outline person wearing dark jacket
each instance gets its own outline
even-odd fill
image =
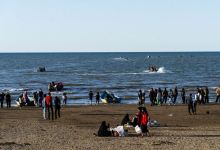
[[[176,101],[178,94],[177,86],[175,86],[175,88],[173,90],[174,102],[176,105]]]
[[[56,96],[54,101],[55,105],[55,119],[57,119],[57,113],[58,111],[58,115],[60,119],[60,99]]]
[[[3,107],[4,98],[5,94],[2,92],[0,95],[1,107],[2,109]]]
[[[189,96],[186,100],[186,101],[188,104],[188,111],[191,116],[190,110],[191,108],[194,115],[193,104],[192,95],[193,94],[189,93]]]
[[[43,92],[40,88],[39,90],[38,95],[39,101],[38,99],[39,105],[39,107],[42,107],[43,93]]]
[[[182,87],[181,96],[183,104],[185,104],[185,89],[183,88]]]
[[[108,125],[108,126],[107,126],[105,121],[103,121],[98,131],[98,136],[111,136],[112,134],[112,132],[107,130],[109,127],[109,123]]]
[[[143,91],[139,90],[138,95],[138,101],[139,107],[141,104],[142,96],[142,92]]]
[[[200,104],[203,103],[204,104],[205,103],[204,100],[204,94],[205,94],[203,89],[201,88],[200,87],[201,95],[201,99]]]
[[[9,93],[7,91],[6,96],[7,109],[8,108],[12,107],[11,106],[11,97]]]
[[[149,95],[151,103],[151,107],[154,103],[154,92],[152,87],[149,94]]]
[[[157,89],[155,89],[154,92],[154,103],[155,105],[157,101],[156,97],[157,99]]]
[[[97,102],[99,106],[99,104],[100,96],[98,91],[97,93],[96,98],[96,104]]]
[[[93,94],[92,91],[90,91],[89,96],[90,102],[91,100],[90,105],[92,105]]]
[[[168,95],[168,91],[165,89],[167,88],[165,88],[162,93],[163,99],[162,104],[164,101],[166,105]]]
[[[123,124],[123,126],[129,122],[130,122],[129,116],[128,112],[123,119],[121,123],[122,126]]]
[[[205,103],[209,103],[209,91],[207,87],[206,87],[204,91]]]

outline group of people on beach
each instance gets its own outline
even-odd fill
[[[1,108],[3,108],[4,99],[6,98],[7,108],[10,108],[11,106],[11,96],[8,92],[5,94],[2,92],[1,91],[0,98]]]
[[[131,125],[136,128],[139,128],[141,131],[141,137],[143,137],[145,133],[148,137],[150,136],[149,131],[147,127],[148,124],[150,120],[150,118],[148,114],[147,109],[144,107],[138,107],[138,112],[132,120],[132,122],[129,118],[129,114],[126,114],[121,123],[121,125],[122,127],[124,126]],[[103,121],[98,131],[98,136],[119,136],[120,134],[118,130],[117,132],[117,128],[113,129],[111,130],[113,131],[108,131],[108,129],[110,126],[108,122],[108,126],[105,121]],[[123,128],[120,129],[124,130],[123,129]]]
[[[164,103],[166,104],[168,99],[169,106],[170,105],[173,104],[175,105],[177,100],[178,92],[177,86],[175,86],[173,90],[171,88],[168,92],[165,87],[163,91],[160,89],[162,88],[154,89],[152,87],[149,93],[149,96],[151,104],[151,106],[155,105],[159,106],[163,104]],[[197,86],[197,92],[195,95],[195,101],[199,104],[203,103],[201,104],[209,103],[209,91],[207,87],[206,86],[204,90],[201,88],[203,87],[199,88]],[[145,98],[147,97],[145,92],[140,90],[139,89],[138,96],[138,104],[141,105],[145,103]],[[185,104],[186,102],[186,91],[183,87],[181,93],[182,103]],[[220,97],[220,86],[216,91],[217,95],[216,102],[217,104],[217,102]]]

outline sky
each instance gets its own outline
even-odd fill
[[[220,51],[220,42],[219,38],[220,34],[220,0],[136,0],[138,1],[130,0],[0,0],[0,53],[3,52],[140,52],[191,51]]]

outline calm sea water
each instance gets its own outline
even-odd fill
[[[97,91],[101,92],[104,90],[108,90],[118,96],[123,97],[122,103],[137,103],[137,94],[140,89],[147,91],[151,88],[162,88],[166,87],[169,89],[177,85],[179,92],[178,101],[181,102],[180,89],[184,88],[187,89],[187,94],[190,92],[195,94],[196,87],[208,87],[210,91],[210,100],[212,101],[216,98],[215,88],[220,85],[220,66],[220,52],[205,52],[197,53],[189,52],[183,53],[176,52],[178,53],[21,53],[17,54],[13,53],[7,54],[0,54],[0,76],[1,78],[0,91],[5,92],[10,92],[14,101],[21,92],[27,91],[32,97],[32,92],[38,91],[41,87],[44,93],[48,93],[47,86],[51,81],[59,82],[63,82],[64,86],[64,91],[62,92],[52,92],[52,96],[61,96],[65,92],[67,93],[69,105],[84,104],[89,104],[88,93],[91,89],[96,94]],[[156,66],[159,70],[158,72],[149,72],[148,69],[150,65]],[[35,72],[39,67],[46,67],[48,72]],[[148,54],[152,57],[147,58]],[[182,54],[182,58],[178,56]],[[120,57],[120,59],[116,59],[116,57]],[[145,99],[149,102],[149,98]],[[196,57],[191,57],[192,54]],[[123,59],[128,57],[128,60]]]

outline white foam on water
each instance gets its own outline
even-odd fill
[[[25,91],[30,89],[28,88],[22,88],[20,89],[1,89],[1,91],[11,91],[9,92],[18,91]]]
[[[151,71],[147,70],[143,72],[148,73],[153,73],[157,74],[158,72],[158,74],[165,73],[173,73],[170,71],[165,69],[165,67],[161,67],[157,70],[159,71]]]

